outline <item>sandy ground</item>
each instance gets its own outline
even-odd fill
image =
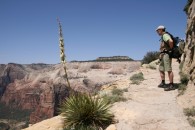
[[[145,80],[139,85],[132,85],[129,79],[117,82],[114,84],[119,88],[127,86],[129,91],[125,93],[125,96],[131,99],[126,102],[121,102],[115,103],[113,107],[112,106],[112,111],[120,122],[116,124],[117,130],[195,130],[189,124],[186,118],[183,113],[183,109],[177,102],[178,91],[176,90],[167,92],[163,89],[157,87],[160,81],[159,73],[158,70],[154,70],[142,68],[139,71],[143,72]],[[173,67],[175,83],[179,83],[179,74],[178,76],[179,68],[179,64],[174,61],[173,63]],[[168,79],[166,77],[166,83],[168,83]]]

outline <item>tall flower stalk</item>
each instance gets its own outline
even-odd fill
[[[90,94],[85,94],[78,92],[73,91],[70,87],[70,85],[67,73],[66,62],[66,58],[64,50],[64,41],[62,33],[62,27],[60,22],[58,18],[59,28],[59,38],[60,54],[61,64],[62,62],[65,73],[65,77],[68,84],[69,89],[70,89],[70,93],[69,97],[66,98],[59,109],[62,114],[64,118],[64,130],[98,130],[106,128],[109,125],[114,122],[113,121],[114,115],[109,112],[109,108],[112,106],[106,100],[92,97]]]
[[[64,46],[64,41],[62,31],[62,27],[60,22],[58,18],[57,20],[59,25],[59,39],[60,53],[61,64],[63,65],[64,70],[65,74],[65,78],[67,82],[69,89],[70,87],[70,83],[68,77],[66,63],[66,58]]]

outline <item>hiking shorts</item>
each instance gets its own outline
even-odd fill
[[[163,56],[160,62],[159,69],[159,71],[165,72],[172,71],[172,60],[169,56],[168,54],[163,54]]]

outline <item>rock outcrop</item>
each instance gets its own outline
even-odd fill
[[[22,65],[10,63],[11,64],[5,65],[0,65],[0,97],[2,96],[5,90],[7,85],[10,83],[14,82],[15,79],[21,80],[20,79],[24,78],[24,77],[26,73],[23,66]]]
[[[62,81],[60,82],[56,81],[55,82],[56,78],[52,79],[51,80],[53,72],[50,65],[44,65],[40,64],[34,65],[36,64],[28,65],[9,64],[7,65],[1,65],[6,67],[2,67],[2,71],[0,79],[1,79],[0,85],[2,98],[1,96],[1,102],[3,102],[7,104],[5,105],[10,105],[14,108],[19,108],[23,109],[32,110],[33,111],[30,116],[30,122],[33,123],[52,117],[55,115],[55,106],[68,95],[68,91],[65,86],[65,83],[61,84],[59,84],[63,82],[63,78],[61,77]],[[56,77],[57,75],[54,74]]]
[[[54,117],[50,119],[48,119],[33,125],[25,129],[22,130],[63,130],[63,123],[64,125],[63,117],[61,116],[57,116],[55,117]]]
[[[182,72],[183,71],[185,73],[190,75],[190,79],[193,83],[195,87],[195,0],[189,0],[191,4],[189,5],[188,6],[186,10],[187,16],[187,23],[186,38],[186,42],[184,58],[184,64]]]
[[[185,9],[187,16],[187,24],[186,37],[186,41],[184,57],[182,71],[183,73],[188,75],[189,76],[189,80],[186,91],[185,92],[183,96],[178,97],[178,102],[182,107],[186,108],[190,108],[194,106],[195,106],[195,0],[188,0],[188,4],[186,5]]]

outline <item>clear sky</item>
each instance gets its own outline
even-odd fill
[[[0,0],[0,64],[12,62],[19,63],[59,63],[60,61],[59,55],[58,26],[56,19],[58,16],[61,21],[63,29],[63,34],[65,41],[66,54],[68,60],[93,60],[100,56],[116,56],[114,55],[128,56],[134,59],[138,60],[142,59],[146,52],[151,51],[157,51],[159,48],[159,41],[160,37],[156,34],[155,29],[158,25],[165,25],[169,32],[176,36],[185,38],[186,20],[186,16],[183,10],[187,0]]]

